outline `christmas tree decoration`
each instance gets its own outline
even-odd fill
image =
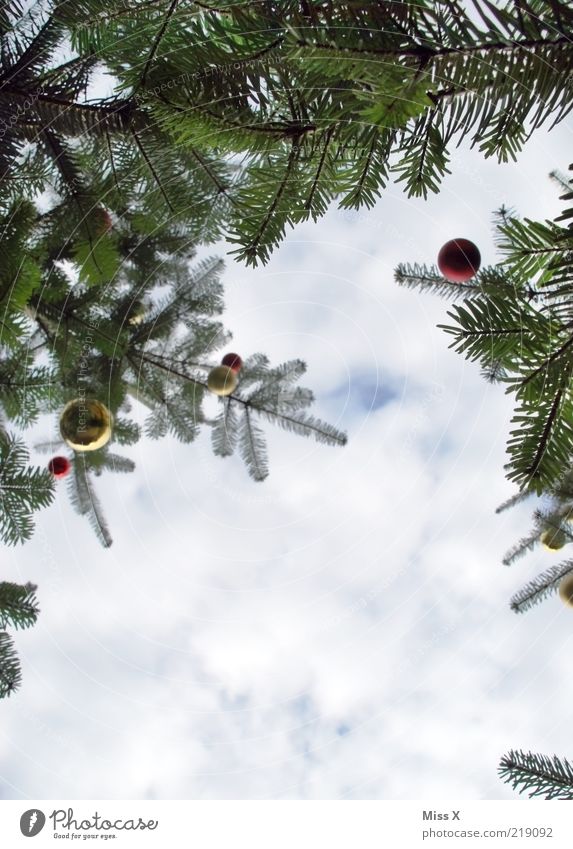
[[[221,364],[228,367],[232,369],[233,372],[238,373],[242,367],[243,363],[242,358],[238,354],[234,353],[227,353],[222,359]]]
[[[133,326],[137,326],[144,322],[147,312],[147,306],[141,301],[135,301],[130,308],[128,315],[128,323]]]
[[[71,468],[71,464],[67,457],[60,456],[56,456],[49,461],[48,465],[48,469],[53,476],[58,479],[65,477],[69,472]]]
[[[569,538],[566,532],[560,528],[549,528],[540,534],[540,540],[545,549],[552,552],[560,549],[569,542]]]
[[[94,212],[94,218],[97,235],[102,236],[108,233],[113,228],[113,222],[110,214],[104,207],[98,207]]]
[[[215,394],[221,396],[227,396],[232,394],[238,384],[238,378],[235,372],[228,366],[223,365],[215,367],[211,370],[208,376],[208,389]]]
[[[438,254],[437,263],[439,269],[444,278],[451,282],[466,282],[476,275],[480,267],[481,259],[479,250],[475,244],[466,238],[458,238],[449,241],[443,245]]]
[[[69,402],[62,412],[60,419],[60,429],[62,437],[73,450],[80,452],[97,450],[107,444],[111,437],[112,416],[106,406],[97,400],[76,399]]]
[[[563,577],[559,585],[559,595],[563,602],[569,607],[573,607],[573,573],[569,573]]]

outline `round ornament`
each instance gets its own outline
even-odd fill
[[[228,366],[223,365],[215,367],[211,370],[208,376],[208,389],[215,394],[221,396],[228,396],[234,391],[238,384],[238,378],[235,372]]]
[[[98,236],[102,236],[108,233],[113,228],[113,221],[109,212],[104,207],[98,207],[94,212],[94,216],[96,231]]]
[[[551,528],[542,532],[540,536],[540,541],[545,548],[550,551],[555,551],[561,549],[569,540],[568,535],[560,528]]]
[[[451,282],[466,282],[476,275],[480,267],[481,259],[479,250],[475,244],[466,238],[458,238],[446,242],[439,251],[437,262],[439,270],[446,279]]]
[[[130,308],[128,316],[128,323],[133,326],[137,326],[144,322],[147,312],[146,305],[140,301],[135,301]]]
[[[573,607],[573,573],[564,576],[559,585],[559,595],[563,602],[569,607]]]
[[[103,447],[111,438],[112,415],[105,405],[99,401],[92,399],[76,399],[69,402],[62,412],[60,419],[60,429],[62,437],[71,448],[78,452],[93,451]]]
[[[234,353],[228,353],[223,357],[221,363],[221,364],[230,368],[236,373],[238,373],[242,367],[243,363],[242,358],[238,354]]]
[[[48,464],[48,469],[55,479],[59,479],[65,477],[69,472],[71,468],[71,464],[67,457],[57,456],[51,459]]]

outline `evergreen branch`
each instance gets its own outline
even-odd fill
[[[11,637],[6,631],[0,631],[0,699],[10,696],[14,691],[18,689],[21,683],[21,670],[20,663]]]
[[[564,392],[564,388],[560,388],[556,393],[544,426],[538,446],[532,462],[526,469],[527,474],[533,479],[536,477],[541,463],[547,449],[551,435],[555,426],[559,409]]]
[[[177,7],[179,0],[172,0],[162,25],[154,41],[150,52],[144,67],[141,79],[141,85],[144,86],[150,66],[157,52],[160,43],[163,38],[169,22]]]
[[[304,39],[297,39],[296,43],[298,47],[306,47],[322,50],[326,53],[331,52],[341,53],[351,56],[376,56],[387,59],[406,58],[411,57],[421,60],[427,65],[433,58],[447,56],[468,56],[482,52],[486,54],[499,51],[532,50],[539,47],[570,45],[570,39],[565,35],[551,41],[543,38],[515,40],[510,43],[502,41],[486,42],[481,44],[465,45],[458,47],[436,47],[420,46],[412,48],[399,48],[395,50],[389,50],[385,48],[378,49],[374,48],[344,47],[323,42],[311,42]]]
[[[502,561],[503,565],[509,566],[517,559],[529,551],[531,551],[539,541],[539,530],[535,529],[530,534],[523,538],[507,552]]]
[[[520,382],[522,388],[525,386],[542,372],[546,370],[552,362],[555,362],[573,343],[573,333],[566,342],[562,345],[550,356],[543,361],[541,365],[523,379]]]
[[[132,128],[132,135],[141,154],[155,181],[171,212],[174,213],[175,211],[156,171],[147,154],[135,130]]]
[[[573,766],[565,759],[561,760],[556,756],[550,757],[540,754],[526,753],[516,750],[512,750],[502,757],[498,770],[500,777],[506,783],[510,783],[512,787],[520,792],[529,791],[529,797],[544,796],[546,800],[555,799],[573,799]]]
[[[266,452],[266,448],[263,435],[259,428],[251,421],[249,408],[245,406],[239,432],[239,448],[250,475],[255,481],[263,481],[268,475],[268,465]]]
[[[223,409],[214,422],[212,429],[212,442],[214,453],[219,456],[225,457],[233,454],[236,445],[238,434],[238,421],[235,406],[230,398],[225,398],[223,404]]]
[[[573,561],[569,560],[557,566],[552,567],[539,575],[527,584],[511,598],[510,607],[515,613],[523,613],[558,590],[559,584],[564,576],[573,572]]]
[[[296,413],[291,415],[266,407],[257,405],[252,408],[274,423],[279,425],[284,429],[292,431],[305,436],[313,436],[319,441],[327,444],[344,446],[347,442],[347,436],[332,426],[304,413]]]
[[[527,499],[532,495],[531,491],[527,490],[523,490],[516,493],[496,508],[496,514],[502,513],[506,510]]]
[[[239,250],[240,256],[246,259],[247,264],[254,264],[259,253],[259,249],[268,227],[278,209],[282,198],[286,191],[292,176],[292,172],[298,159],[299,153],[298,145],[292,144],[284,173],[280,182],[274,194],[268,209],[262,219],[257,225],[255,232],[253,236],[244,247]],[[263,245],[263,262],[268,253],[271,245],[277,241],[276,237]]]
[[[309,195],[304,205],[304,208],[309,211],[312,209],[313,200],[320,182],[330,142],[336,127],[333,125],[327,130],[322,153],[319,160],[315,176],[313,180]]]
[[[23,585],[7,582],[0,582],[0,630],[4,630],[10,625],[15,628],[26,628],[32,626],[36,621],[39,609],[35,594],[37,586],[31,583]]]

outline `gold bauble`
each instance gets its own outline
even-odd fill
[[[60,418],[60,431],[63,438],[69,446],[77,452],[94,451],[104,446],[111,438],[112,415],[105,405],[99,401],[91,399],[76,399],[71,401],[65,406]]]
[[[208,376],[208,387],[211,392],[220,396],[228,396],[234,391],[238,384],[238,378],[236,374],[230,367],[220,365],[211,370]]]
[[[559,585],[559,595],[562,601],[568,606],[573,607],[573,573],[570,573],[564,576]]]
[[[569,540],[568,535],[560,528],[551,528],[542,532],[540,536],[540,541],[545,548],[550,551],[555,551],[561,549]]]
[[[147,312],[147,307],[142,301],[135,301],[130,308],[128,316],[128,323],[133,326],[138,326],[145,320]]]

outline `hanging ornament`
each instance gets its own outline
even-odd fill
[[[443,276],[450,282],[466,282],[476,275],[480,267],[481,259],[479,250],[475,244],[466,238],[458,238],[449,241],[443,245],[439,252],[437,260],[438,267]]]
[[[540,541],[545,548],[550,551],[555,551],[561,549],[565,544],[569,542],[569,538],[566,532],[560,528],[551,528],[542,532],[540,536]]]
[[[69,472],[71,468],[71,464],[67,457],[57,456],[49,460],[48,467],[49,472],[57,479],[65,477]]]
[[[129,310],[128,315],[128,323],[133,326],[137,326],[144,322],[147,312],[147,306],[141,301],[134,301]]]
[[[559,595],[563,602],[568,606],[573,607],[573,573],[569,573],[562,578],[559,585]]]
[[[102,236],[108,233],[113,228],[113,222],[110,214],[104,207],[97,207],[94,211],[94,221],[97,235]]]
[[[76,399],[69,402],[62,412],[60,419],[60,429],[62,437],[71,448],[78,452],[93,451],[103,447],[111,438],[112,415],[104,404],[96,400]]]
[[[233,372],[238,373],[242,367],[243,363],[242,358],[238,354],[234,353],[227,353],[222,359],[221,364],[230,368],[231,368]]]
[[[238,384],[238,378],[235,372],[228,366],[222,365],[213,368],[208,375],[208,389],[215,394],[221,396],[227,396],[231,394]]]

